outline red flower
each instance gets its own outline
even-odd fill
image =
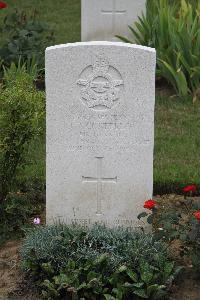
[[[183,188],[183,192],[185,193],[192,192],[196,192],[197,190],[197,188],[195,184],[191,185],[189,185]]]
[[[0,9],[3,9],[7,7],[7,4],[4,2],[0,1]]]
[[[145,200],[144,207],[145,208],[150,209],[150,210],[154,208],[155,208],[156,204],[156,201],[155,201],[151,199],[150,199],[146,201]]]
[[[194,217],[198,220],[200,220],[200,212],[195,212],[194,215]]]

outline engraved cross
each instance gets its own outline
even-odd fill
[[[112,29],[113,33],[115,31],[116,19],[117,15],[125,15],[126,11],[127,10],[117,10],[116,5],[116,0],[112,0],[112,10],[106,10],[102,9],[101,11],[103,15],[108,14],[112,15]]]
[[[117,183],[117,176],[113,178],[106,178],[102,177],[102,165],[103,157],[96,157],[97,161],[97,177],[88,177],[82,176],[82,182],[89,182],[96,183],[97,185],[96,189],[97,201],[97,209],[96,213],[97,215],[101,215],[102,213],[102,183],[106,182],[109,183]]]

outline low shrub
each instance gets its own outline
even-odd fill
[[[200,77],[200,33],[199,29],[200,25],[200,20],[199,16],[200,12],[200,1],[198,0],[191,4],[189,1],[183,0],[179,1],[159,0],[155,1],[149,0],[147,3],[146,15],[143,14],[135,24],[134,26],[129,26],[134,38],[134,42],[143,45],[155,48],[157,52],[157,76],[160,76],[166,79],[174,88],[177,94],[182,97],[192,93],[194,102],[199,97]],[[133,42],[125,37],[117,36],[121,39],[126,42],[132,43]]]
[[[27,73],[25,65],[19,65],[17,68],[13,63],[10,69],[5,71],[5,85],[0,92],[0,201],[4,200],[8,192],[12,191],[12,187],[15,181],[18,166],[22,166],[25,162],[25,155],[31,140],[41,133],[44,128],[44,114],[45,108],[44,93],[36,91],[33,86],[33,77]]]
[[[61,299],[65,297],[68,299],[104,299],[110,300],[119,299],[164,299],[171,283],[178,271],[174,266],[174,262],[169,259],[165,244],[159,241],[155,241],[152,235],[132,231],[122,228],[110,229],[96,225],[89,229],[77,226],[69,226],[62,224],[37,228],[29,233],[24,242],[21,252],[23,270],[33,277],[36,281],[37,286],[41,288],[43,297],[47,299]]]

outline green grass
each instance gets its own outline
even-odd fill
[[[199,102],[193,105],[188,99],[188,102],[181,100],[166,98],[158,98],[156,102],[155,142],[154,181],[156,185],[169,185],[172,183],[183,184],[193,182],[200,184],[200,106]],[[41,21],[46,21],[54,28],[55,34],[55,44],[80,41],[80,0],[61,0],[57,1],[51,0],[5,0],[10,8],[0,11],[1,18],[15,7],[26,10],[35,9],[39,11]],[[26,168],[20,171],[20,177],[24,180],[30,178],[35,178],[45,181],[45,145],[44,137],[39,140],[30,147],[29,158],[28,156],[29,163]]]
[[[184,184],[191,183],[195,183],[200,184],[200,110],[200,106],[199,102],[192,104],[191,101],[186,101],[170,98],[159,98],[158,96],[156,103],[155,126],[154,173],[154,180],[155,184],[162,183],[160,184],[180,183]]]

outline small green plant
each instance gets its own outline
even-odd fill
[[[26,64],[22,62],[21,58],[20,58],[17,64],[16,64],[12,62],[9,68],[7,68],[3,67],[4,73],[3,79],[6,88],[11,87],[17,82],[23,81],[25,76],[30,86],[33,86],[33,82],[36,77],[37,77],[39,72],[35,58],[27,60]],[[27,76],[26,76],[26,72],[29,75]]]
[[[22,11],[15,10],[15,11],[7,15],[4,20],[2,30],[5,34],[7,38],[0,49],[0,57],[3,61],[4,66],[9,67],[13,61],[16,65],[20,59],[22,63],[24,63],[34,58],[36,62],[39,69],[44,69],[44,49],[54,41],[53,32],[48,25],[39,21],[38,15],[36,11],[29,15]]]
[[[40,198],[40,194],[38,191],[33,193],[33,192],[24,193],[20,192],[14,193],[9,193],[4,201],[0,204],[0,216],[1,214],[0,223],[0,245],[4,243],[8,239],[15,237],[15,238],[23,236],[25,230],[32,225],[29,221],[31,217],[38,215],[42,210],[44,205]]]
[[[155,48],[157,52],[157,76],[160,76],[166,79],[174,88],[177,94],[182,97],[192,93],[193,96],[193,101],[195,101],[199,95],[200,79],[200,33],[199,29],[200,25],[200,0],[196,0],[194,4],[190,4],[187,0],[174,1],[170,5],[168,0],[161,0],[155,1],[149,0],[147,3],[146,15],[143,14],[135,24],[135,26],[128,26],[134,37],[134,41],[139,44]],[[132,43],[132,41],[124,37],[118,36],[122,41]]]
[[[18,165],[23,165],[24,161],[24,155],[28,148],[29,144],[32,139],[43,131],[44,125],[44,93],[36,91],[33,86],[33,79],[31,75],[27,73],[25,65],[18,65],[18,67],[11,63],[11,68],[5,71],[5,87],[1,89],[0,96],[0,198],[2,202],[4,200],[8,192],[12,190],[12,186],[14,183],[17,172]]]
[[[77,226],[69,226],[62,224],[37,228],[29,233],[24,242],[21,253],[23,270],[27,272],[35,278],[37,285],[41,288],[44,299],[60,299],[65,296],[68,299],[105,299],[110,300],[119,299],[163,299],[167,293],[171,283],[179,270],[175,267],[174,262],[169,259],[165,244],[159,241],[155,241],[152,235],[131,231],[124,228],[119,228],[111,229],[96,225],[89,229]]]

